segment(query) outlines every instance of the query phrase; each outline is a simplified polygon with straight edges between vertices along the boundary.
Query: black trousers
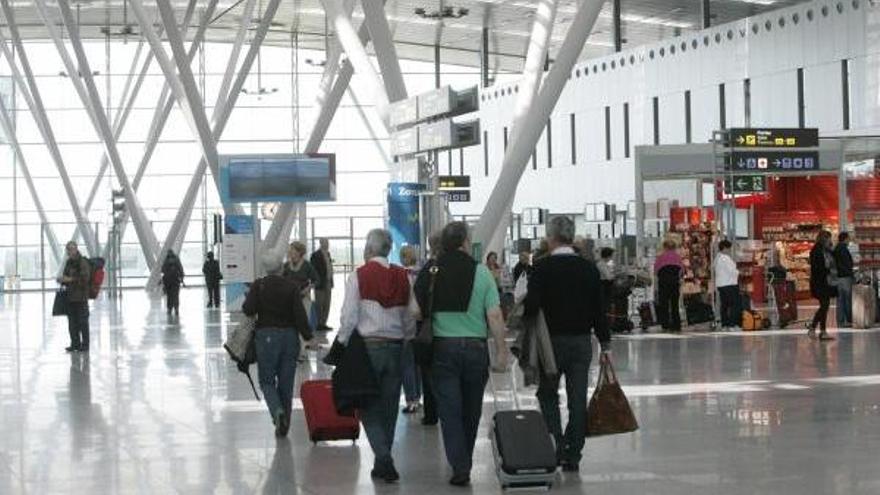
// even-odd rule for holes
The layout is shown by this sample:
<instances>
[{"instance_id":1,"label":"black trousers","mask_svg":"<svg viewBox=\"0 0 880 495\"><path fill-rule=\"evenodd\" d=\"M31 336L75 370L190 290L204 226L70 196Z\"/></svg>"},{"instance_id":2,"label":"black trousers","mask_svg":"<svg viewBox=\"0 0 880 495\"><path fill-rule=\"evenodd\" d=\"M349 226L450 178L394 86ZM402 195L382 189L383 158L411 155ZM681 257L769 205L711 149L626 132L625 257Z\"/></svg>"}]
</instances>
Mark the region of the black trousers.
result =
<instances>
[{"instance_id":1,"label":"black trousers","mask_svg":"<svg viewBox=\"0 0 880 495\"><path fill-rule=\"evenodd\" d=\"M818 327L822 332L826 331L826 321L830 306L830 296L824 295L818 298L819 303L819 307L813 318L810 328L815 329Z\"/></svg>"},{"instance_id":2,"label":"black trousers","mask_svg":"<svg viewBox=\"0 0 880 495\"><path fill-rule=\"evenodd\" d=\"M207 283L207 288L209 297L209 301L208 306L212 306L219 307L220 303L220 285L218 281L213 283Z\"/></svg>"},{"instance_id":3,"label":"black trousers","mask_svg":"<svg viewBox=\"0 0 880 495\"><path fill-rule=\"evenodd\" d=\"M424 410L423 408L424 420L431 422L437 422L438 418L437 407L432 384L431 366L418 363L418 367L420 375Z\"/></svg>"},{"instance_id":4,"label":"black trousers","mask_svg":"<svg viewBox=\"0 0 880 495\"><path fill-rule=\"evenodd\" d=\"M168 312L175 311L179 311L179 299L180 285L170 285L165 287L166 296L167 300L166 303L166 307Z\"/></svg>"},{"instance_id":5,"label":"black trousers","mask_svg":"<svg viewBox=\"0 0 880 495\"><path fill-rule=\"evenodd\" d=\"M88 301L83 301L79 302L67 302L68 311L67 314L69 335L70 337L71 347L78 349L87 349L90 344L89 311Z\"/></svg>"},{"instance_id":6,"label":"black trousers","mask_svg":"<svg viewBox=\"0 0 880 495\"><path fill-rule=\"evenodd\" d=\"M725 287L719 287L718 289L721 306L721 323L723 327L730 327L739 326L742 320L741 297L738 286L727 286Z\"/></svg>"},{"instance_id":7,"label":"black trousers","mask_svg":"<svg viewBox=\"0 0 880 495\"><path fill-rule=\"evenodd\" d=\"M657 313L658 321L664 330L681 330L681 323L679 307L680 293L680 284L660 284L658 288Z\"/></svg>"}]
</instances>

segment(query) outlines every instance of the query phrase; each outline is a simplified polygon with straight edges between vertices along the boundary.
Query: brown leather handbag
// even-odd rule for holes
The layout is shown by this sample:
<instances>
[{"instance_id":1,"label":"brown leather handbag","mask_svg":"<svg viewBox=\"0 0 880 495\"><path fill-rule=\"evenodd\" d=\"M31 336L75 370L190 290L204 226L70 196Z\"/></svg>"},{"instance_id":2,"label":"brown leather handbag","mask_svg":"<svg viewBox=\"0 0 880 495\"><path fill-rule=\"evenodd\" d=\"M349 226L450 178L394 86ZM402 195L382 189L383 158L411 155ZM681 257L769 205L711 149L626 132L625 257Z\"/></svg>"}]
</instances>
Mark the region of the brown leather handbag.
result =
<instances>
[{"instance_id":1,"label":"brown leather handbag","mask_svg":"<svg viewBox=\"0 0 880 495\"><path fill-rule=\"evenodd\" d=\"M602 359L597 384L588 406L587 421L587 436L599 436L632 432L638 429L638 423L633 413L626 397L618 381L612 365L610 359Z\"/></svg>"}]
</instances>

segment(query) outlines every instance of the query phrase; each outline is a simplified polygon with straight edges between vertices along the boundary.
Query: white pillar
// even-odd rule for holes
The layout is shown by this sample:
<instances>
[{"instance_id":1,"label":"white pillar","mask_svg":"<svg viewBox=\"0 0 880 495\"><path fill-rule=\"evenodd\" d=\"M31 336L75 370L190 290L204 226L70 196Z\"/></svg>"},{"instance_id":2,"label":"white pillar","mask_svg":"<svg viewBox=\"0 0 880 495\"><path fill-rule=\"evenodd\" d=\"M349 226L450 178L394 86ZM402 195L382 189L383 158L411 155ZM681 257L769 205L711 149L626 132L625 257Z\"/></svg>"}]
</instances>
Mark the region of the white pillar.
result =
<instances>
[{"instance_id":1,"label":"white pillar","mask_svg":"<svg viewBox=\"0 0 880 495\"><path fill-rule=\"evenodd\" d=\"M537 96L544 71L544 67L557 10L557 0L540 0L537 7L527 50L519 92L517 97L511 134L509 142L515 140L524 119L528 118L529 112L533 103ZM484 248L484 252L494 251L500 253L503 248L505 234L509 230L511 214L515 197L515 190L507 202L505 212L502 218L502 225L495 230L489 242ZM510 147L504 153L509 153Z\"/></svg>"},{"instance_id":2,"label":"white pillar","mask_svg":"<svg viewBox=\"0 0 880 495\"><path fill-rule=\"evenodd\" d=\"M600 0L584 0L580 5L557 55L556 60L545 80L531 108L528 119L523 120L516 138L510 144L502 165L502 170L474 232L474 239L485 244L493 238L497 229L505 230L506 226L504 219L509 210L510 198L514 196L520 179L533 150L556 103L569 77L570 72L580 53L592 28L604 2Z\"/></svg>"},{"instance_id":3,"label":"white pillar","mask_svg":"<svg viewBox=\"0 0 880 495\"><path fill-rule=\"evenodd\" d=\"M399 62L386 16L383 0L364 0L362 4L365 16L365 21L380 68L388 98L392 102L407 99L407 93Z\"/></svg>"}]
</instances>

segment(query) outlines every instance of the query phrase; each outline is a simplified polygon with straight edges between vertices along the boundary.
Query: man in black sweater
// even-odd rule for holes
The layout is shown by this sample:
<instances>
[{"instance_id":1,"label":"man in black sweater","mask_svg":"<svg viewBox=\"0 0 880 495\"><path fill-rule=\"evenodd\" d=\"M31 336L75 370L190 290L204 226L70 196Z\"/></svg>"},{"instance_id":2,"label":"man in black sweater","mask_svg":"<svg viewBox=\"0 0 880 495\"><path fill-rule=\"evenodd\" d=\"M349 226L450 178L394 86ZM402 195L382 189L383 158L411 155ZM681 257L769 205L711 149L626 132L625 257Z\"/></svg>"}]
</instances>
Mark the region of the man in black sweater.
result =
<instances>
[{"instance_id":1,"label":"man in black sweater","mask_svg":"<svg viewBox=\"0 0 880 495\"><path fill-rule=\"evenodd\" d=\"M609 359L610 334L603 310L600 274L595 264L576 254L572 246L575 228L573 221L567 217L556 217L546 226L551 255L537 262L528 282L528 294L525 301L525 318L536 316L542 310L548 327L559 375L552 377L541 375L537 396L549 430L556 440L558 460L564 471L577 473L586 434L588 373L592 357L591 330L595 332L602 350L602 359ZM563 435L559 407L559 383L561 375L565 375L569 414L569 420Z\"/></svg>"},{"instance_id":2,"label":"man in black sweater","mask_svg":"<svg viewBox=\"0 0 880 495\"><path fill-rule=\"evenodd\" d=\"M853 259L848 247L849 241L849 234L846 232L841 232L838 237L838 243L833 252L833 255L837 272L837 289L838 297L836 314L837 318L838 328L844 328L851 327L853 322L852 311L852 291L854 280L854 264Z\"/></svg>"}]
</instances>

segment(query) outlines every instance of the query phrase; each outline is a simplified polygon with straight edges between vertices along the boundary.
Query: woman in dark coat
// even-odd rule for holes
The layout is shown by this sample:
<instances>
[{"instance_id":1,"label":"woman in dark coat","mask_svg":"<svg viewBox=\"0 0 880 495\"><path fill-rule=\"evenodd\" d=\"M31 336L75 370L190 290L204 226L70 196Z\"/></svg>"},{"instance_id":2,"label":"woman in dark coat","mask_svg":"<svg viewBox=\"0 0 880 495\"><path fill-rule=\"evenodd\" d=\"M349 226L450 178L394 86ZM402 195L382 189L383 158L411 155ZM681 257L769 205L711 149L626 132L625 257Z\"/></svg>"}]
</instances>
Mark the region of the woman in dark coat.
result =
<instances>
[{"instance_id":1,"label":"woman in dark coat","mask_svg":"<svg viewBox=\"0 0 880 495\"><path fill-rule=\"evenodd\" d=\"M169 317L174 311L174 315L179 315L179 292L185 275L183 269L180 259L172 250L169 250L162 268L162 281L163 287L167 300L166 305Z\"/></svg>"},{"instance_id":2,"label":"woman in dark coat","mask_svg":"<svg viewBox=\"0 0 880 495\"><path fill-rule=\"evenodd\" d=\"M808 335L811 339L816 337L816 328L819 328L819 340L833 340L834 338L827 333L826 322L831 299L837 295L836 285L836 270L834 262L832 236L829 231L823 230L818 234L816 243L810 252L810 287L811 293L819 302L819 307L811 322L807 324Z\"/></svg>"}]
</instances>

